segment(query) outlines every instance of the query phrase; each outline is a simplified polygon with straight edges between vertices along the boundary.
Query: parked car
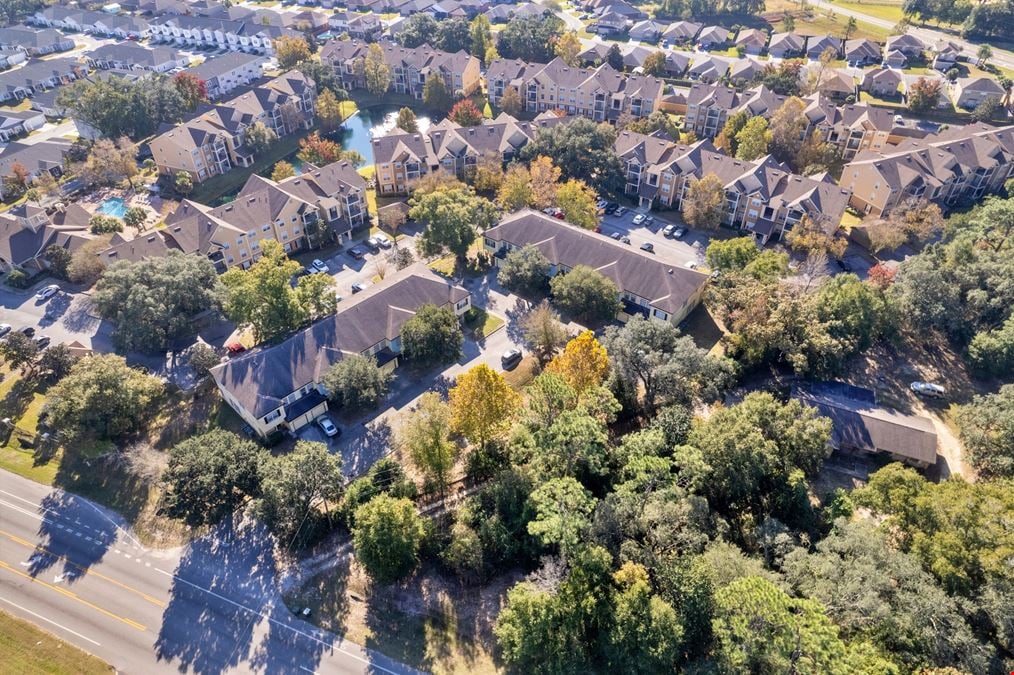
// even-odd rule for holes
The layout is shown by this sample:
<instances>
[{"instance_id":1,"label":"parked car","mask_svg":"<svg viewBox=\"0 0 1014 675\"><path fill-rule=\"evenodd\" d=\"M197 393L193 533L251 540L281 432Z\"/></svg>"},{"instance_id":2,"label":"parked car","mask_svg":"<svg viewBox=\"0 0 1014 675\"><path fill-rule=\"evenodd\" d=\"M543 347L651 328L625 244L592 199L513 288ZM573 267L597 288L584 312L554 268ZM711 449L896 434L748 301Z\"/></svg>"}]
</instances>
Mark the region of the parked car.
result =
<instances>
[{"instance_id":1,"label":"parked car","mask_svg":"<svg viewBox=\"0 0 1014 675\"><path fill-rule=\"evenodd\" d=\"M314 259L311 264L311 266L314 272L323 273L328 273L330 270L326 263L319 259Z\"/></svg>"},{"instance_id":2,"label":"parked car","mask_svg":"<svg viewBox=\"0 0 1014 675\"><path fill-rule=\"evenodd\" d=\"M922 396L926 396L932 398L944 398L946 395L946 390L942 385L931 383L917 381L910 384L910 389L915 393Z\"/></svg>"},{"instance_id":3,"label":"parked car","mask_svg":"<svg viewBox=\"0 0 1014 675\"><path fill-rule=\"evenodd\" d=\"M623 236L622 233L618 232L614 232L609 235L613 240L619 241L622 236Z\"/></svg>"},{"instance_id":4,"label":"parked car","mask_svg":"<svg viewBox=\"0 0 1014 675\"><path fill-rule=\"evenodd\" d=\"M335 437L340 436L340 430L327 415L317 418L316 422L328 437Z\"/></svg>"},{"instance_id":5,"label":"parked car","mask_svg":"<svg viewBox=\"0 0 1014 675\"><path fill-rule=\"evenodd\" d=\"M677 239L681 239L682 237L686 235L687 230L683 227L677 227L673 233L673 238Z\"/></svg>"},{"instance_id":6,"label":"parked car","mask_svg":"<svg viewBox=\"0 0 1014 675\"><path fill-rule=\"evenodd\" d=\"M13 327L9 324L4 323L0 325L0 337L6 336L7 334L11 332L12 328Z\"/></svg>"},{"instance_id":7,"label":"parked car","mask_svg":"<svg viewBox=\"0 0 1014 675\"><path fill-rule=\"evenodd\" d=\"M37 292L35 296L37 300L44 301L57 294L60 290L59 286L55 284L51 284L44 287Z\"/></svg>"},{"instance_id":8,"label":"parked car","mask_svg":"<svg viewBox=\"0 0 1014 675\"><path fill-rule=\"evenodd\" d=\"M246 351L247 348L241 343L237 341L226 343L226 350L231 354L238 354Z\"/></svg>"},{"instance_id":9,"label":"parked car","mask_svg":"<svg viewBox=\"0 0 1014 675\"><path fill-rule=\"evenodd\" d=\"M622 206L618 206L613 214L614 216L618 217L622 216L627 212L626 208Z\"/></svg>"},{"instance_id":10,"label":"parked car","mask_svg":"<svg viewBox=\"0 0 1014 675\"><path fill-rule=\"evenodd\" d=\"M696 261L690 260L692 261L688 261L683 265L688 269L695 270L698 268L698 264Z\"/></svg>"},{"instance_id":11,"label":"parked car","mask_svg":"<svg viewBox=\"0 0 1014 675\"><path fill-rule=\"evenodd\" d=\"M654 253L654 245L650 242L644 242L640 247L641 250L651 253Z\"/></svg>"},{"instance_id":12,"label":"parked car","mask_svg":"<svg viewBox=\"0 0 1014 675\"><path fill-rule=\"evenodd\" d=\"M36 331L34 327L30 326L27 326L20 329L19 328L19 332L27 337L33 337Z\"/></svg>"},{"instance_id":13,"label":"parked car","mask_svg":"<svg viewBox=\"0 0 1014 675\"><path fill-rule=\"evenodd\" d=\"M354 294L364 291L367 287L367 284L364 282L354 282L351 287L351 292Z\"/></svg>"},{"instance_id":14,"label":"parked car","mask_svg":"<svg viewBox=\"0 0 1014 675\"><path fill-rule=\"evenodd\" d=\"M353 258L357 260L363 259L368 252L368 250L362 246L357 245L351 248L348 253Z\"/></svg>"},{"instance_id":15,"label":"parked car","mask_svg":"<svg viewBox=\"0 0 1014 675\"><path fill-rule=\"evenodd\" d=\"M51 338L46 335L41 335L33 339L36 345L40 350L41 350L46 348L51 342Z\"/></svg>"},{"instance_id":16,"label":"parked car","mask_svg":"<svg viewBox=\"0 0 1014 675\"><path fill-rule=\"evenodd\" d=\"M605 211L609 204L608 200L601 199L596 202L596 208L601 212Z\"/></svg>"},{"instance_id":17,"label":"parked car","mask_svg":"<svg viewBox=\"0 0 1014 675\"><path fill-rule=\"evenodd\" d=\"M616 210L618 209L619 205L613 202L609 202L606 206L604 210L605 214L610 215L615 214Z\"/></svg>"},{"instance_id":18,"label":"parked car","mask_svg":"<svg viewBox=\"0 0 1014 675\"><path fill-rule=\"evenodd\" d=\"M646 215L643 222L644 225L647 226L651 225L655 220L653 216L647 215Z\"/></svg>"},{"instance_id":19,"label":"parked car","mask_svg":"<svg viewBox=\"0 0 1014 675\"><path fill-rule=\"evenodd\" d=\"M386 249L390 249L393 244L391 239L384 234L378 234L373 237L377 242L380 248Z\"/></svg>"},{"instance_id":20,"label":"parked car","mask_svg":"<svg viewBox=\"0 0 1014 675\"><path fill-rule=\"evenodd\" d=\"M629 236L625 236L620 237L620 241L623 243L628 245L631 244L631 240Z\"/></svg>"},{"instance_id":21,"label":"parked car","mask_svg":"<svg viewBox=\"0 0 1014 675\"><path fill-rule=\"evenodd\" d=\"M676 229L675 225L670 224L665 227L662 232L663 236L670 238L674 236Z\"/></svg>"},{"instance_id":22,"label":"parked car","mask_svg":"<svg viewBox=\"0 0 1014 675\"><path fill-rule=\"evenodd\" d=\"M365 244L367 248L374 252L378 252L380 249L380 243L377 237L371 236L366 240Z\"/></svg>"},{"instance_id":23,"label":"parked car","mask_svg":"<svg viewBox=\"0 0 1014 675\"><path fill-rule=\"evenodd\" d=\"M638 226L644 223L646 218L645 214L637 213L632 220L633 224Z\"/></svg>"},{"instance_id":24,"label":"parked car","mask_svg":"<svg viewBox=\"0 0 1014 675\"><path fill-rule=\"evenodd\" d=\"M523 357L522 351L516 348L512 348L503 353L501 357L501 363L504 370L511 370L517 366L521 361Z\"/></svg>"}]
</instances>

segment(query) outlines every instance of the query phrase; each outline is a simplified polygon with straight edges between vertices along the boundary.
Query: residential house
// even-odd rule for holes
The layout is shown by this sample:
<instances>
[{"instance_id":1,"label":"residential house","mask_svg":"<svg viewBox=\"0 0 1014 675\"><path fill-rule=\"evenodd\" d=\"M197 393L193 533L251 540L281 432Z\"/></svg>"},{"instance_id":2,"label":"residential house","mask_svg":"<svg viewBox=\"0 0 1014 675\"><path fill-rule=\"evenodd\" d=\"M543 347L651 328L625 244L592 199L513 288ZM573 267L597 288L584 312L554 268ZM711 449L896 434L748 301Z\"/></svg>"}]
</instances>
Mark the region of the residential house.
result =
<instances>
[{"instance_id":1,"label":"residential house","mask_svg":"<svg viewBox=\"0 0 1014 675\"><path fill-rule=\"evenodd\" d=\"M835 69L829 68L822 71L816 84L817 91L838 101L842 102L850 96L855 97L856 93L856 85L853 76L847 72Z\"/></svg>"},{"instance_id":2,"label":"residential house","mask_svg":"<svg viewBox=\"0 0 1014 675\"><path fill-rule=\"evenodd\" d=\"M759 76L763 73L765 65L756 59L748 58L744 58L734 61L730 67L728 74L729 81L736 86L743 86L754 81Z\"/></svg>"},{"instance_id":3,"label":"residential house","mask_svg":"<svg viewBox=\"0 0 1014 675\"><path fill-rule=\"evenodd\" d=\"M902 69L908 66L910 56L904 52L896 49L894 50L889 50L886 54L883 61L883 65L897 69Z\"/></svg>"},{"instance_id":4,"label":"residential house","mask_svg":"<svg viewBox=\"0 0 1014 675\"><path fill-rule=\"evenodd\" d=\"M297 431L328 411L327 392L322 380L330 368L347 356L357 354L373 357L382 368L395 368L402 350L401 331L404 324L425 304L451 308L460 317L471 307L470 292L440 277L420 263L392 277L341 303L335 315L321 320L276 345L259 348L214 367L211 373L225 401L262 437L281 431Z\"/></svg>"},{"instance_id":5,"label":"residential house","mask_svg":"<svg viewBox=\"0 0 1014 675\"><path fill-rule=\"evenodd\" d=\"M623 14L608 11L594 17L592 22L587 26L587 30L602 35L608 36L620 34L632 27L634 21Z\"/></svg>"},{"instance_id":6,"label":"residential house","mask_svg":"<svg viewBox=\"0 0 1014 675\"><path fill-rule=\"evenodd\" d=\"M849 161L858 153L864 151L872 151L879 152L888 147L894 128L894 119L891 110L862 103L839 106L835 105L830 99L820 94L813 94L805 99L808 104L803 114L807 119L806 137L817 131L823 141L837 148L839 155Z\"/></svg>"},{"instance_id":7,"label":"residential house","mask_svg":"<svg viewBox=\"0 0 1014 675\"><path fill-rule=\"evenodd\" d=\"M996 97L1002 100L1007 92L996 81L987 76L958 78L949 88L950 98L956 107L968 110L973 110L984 100L991 97Z\"/></svg>"},{"instance_id":8,"label":"residential house","mask_svg":"<svg viewBox=\"0 0 1014 675\"><path fill-rule=\"evenodd\" d=\"M9 101L18 101L25 98L29 98L38 93L69 83L82 77L86 72L86 68L71 57L29 60L25 65L17 69L0 73L0 102Z\"/></svg>"},{"instance_id":9,"label":"residential house","mask_svg":"<svg viewBox=\"0 0 1014 675\"><path fill-rule=\"evenodd\" d=\"M542 112L549 110L561 110L568 114L581 115L597 121L614 121L624 112L636 118L648 116L658 108L664 89L664 82L659 78L643 75L619 73L606 63L594 68L580 68L567 66L559 57L547 64L535 64L516 60L500 59L493 61L487 69L486 78L490 103L497 107L506 87L512 87L520 93L525 111Z\"/></svg>"},{"instance_id":10,"label":"residential house","mask_svg":"<svg viewBox=\"0 0 1014 675\"><path fill-rule=\"evenodd\" d=\"M886 52L899 51L908 57L917 59L922 57L923 52L927 50L927 46L923 41L911 34L905 34L888 37L885 47Z\"/></svg>"},{"instance_id":11,"label":"residential house","mask_svg":"<svg viewBox=\"0 0 1014 675\"><path fill-rule=\"evenodd\" d=\"M28 57L21 49L10 47L0 47L0 70L4 70L26 62Z\"/></svg>"},{"instance_id":12,"label":"residential house","mask_svg":"<svg viewBox=\"0 0 1014 675\"><path fill-rule=\"evenodd\" d=\"M131 42L113 44L106 44L99 47L88 54L88 62L91 67L103 69L135 70L162 73L189 65L189 58L172 48L161 46L149 48Z\"/></svg>"},{"instance_id":13,"label":"residential house","mask_svg":"<svg viewBox=\"0 0 1014 675\"><path fill-rule=\"evenodd\" d=\"M546 7L533 2L525 2L514 5L510 4L498 4L486 11L485 14L492 24L502 24L506 23L513 18L538 18L544 16L547 11Z\"/></svg>"},{"instance_id":14,"label":"residential house","mask_svg":"<svg viewBox=\"0 0 1014 675\"><path fill-rule=\"evenodd\" d=\"M773 238L780 239L805 217L817 222L830 234L837 230L849 200L849 193L829 180L820 180L796 175L769 156L753 161L735 159L716 150L708 139L687 145L629 131L618 133L615 149L625 167L625 193L638 200L641 206L655 206L682 211L688 193L693 183L710 174L717 176L726 188L726 208L723 225L754 235L762 245Z\"/></svg>"},{"instance_id":15,"label":"residential house","mask_svg":"<svg viewBox=\"0 0 1014 675\"><path fill-rule=\"evenodd\" d=\"M806 37L790 32L778 32L771 35L768 47L768 52L770 56L781 58L789 58L800 57L804 55L806 48Z\"/></svg>"},{"instance_id":16,"label":"residential house","mask_svg":"<svg viewBox=\"0 0 1014 675\"><path fill-rule=\"evenodd\" d=\"M41 112L34 110L17 111L13 110L0 110L0 142L6 143L15 138L42 127L46 121L45 116Z\"/></svg>"},{"instance_id":17,"label":"residential house","mask_svg":"<svg viewBox=\"0 0 1014 675\"><path fill-rule=\"evenodd\" d=\"M665 50L665 73L668 77L677 78L681 78L688 70L691 61L690 56L686 53L673 50Z\"/></svg>"},{"instance_id":18,"label":"residential house","mask_svg":"<svg viewBox=\"0 0 1014 675\"><path fill-rule=\"evenodd\" d=\"M263 76L263 68L268 58L258 54L249 54L241 52L230 52L222 55L209 58L197 66L191 67L186 71L205 83L209 100L217 100L231 93L238 88L248 86L260 80Z\"/></svg>"},{"instance_id":19,"label":"residential house","mask_svg":"<svg viewBox=\"0 0 1014 675\"><path fill-rule=\"evenodd\" d=\"M463 51L452 53L437 50L425 45L415 48L407 48L387 42L379 43L383 51L385 61L391 72L391 90L397 93L408 94L417 99L422 99L426 79L432 74L441 77L448 91L470 95L481 87L479 60ZM332 67L343 87L348 90L365 88L365 79L357 66L365 57L370 44L357 40L331 40L319 50L322 62Z\"/></svg>"},{"instance_id":20,"label":"residential house","mask_svg":"<svg viewBox=\"0 0 1014 675\"><path fill-rule=\"evenodd\" d=\"M963 126L955 126L923 138L912 138L882 152L864 152L857 155L843 170L839 184L852 192L851 203L856 209L878 217L888 215L895 206L911 199L926 199L947 207L952 205L974 203L987 194L999 191L1014 171L1014 125L998 128L976 123Z\"/></svg>"},{"instance_id":21,"label":"residential house","mask_svg":"<svg viewBox=\"0 0 1014 675\"><path fill-rule=\"evenodd\" d=\"M519 121L503 112L494 120L486 120L478 127L462 127L447 119L429 128L425 133L392 133L372 140L377 190L381 195L408 194L414 181L427 174L441 171L467 179L483 159L494 158L501 164L509 162L517 157L520 151L535 135L538 130L568 122L572 119L546 112L540 115L533 121Z\"/></svg>"},{"instance_id":22,"label":"residential house","mask_svg":"<svg viewBox=\"0 0 1014 675\"><path fill-rule=\"evenodd\" d=\"M735 41L735 46L747 54L755 55L759 55L764 51L767 46L768 38L768 33L757 29L748 28L741 29Z\"/></svg>"},{"instance_id":23,"label":"residential house","mask_svg":"<svg viewBox=\"0 0 1014 675\"><path fill-rule=\"evenodd\" d=\"M667 28L667 24L648 19L636 23L632 26L629 32L630 39L643 42L656 43L658 42L662 34Z\"/></svg>"},{"instance_id":24,"label":"residential house","mask_svg":"<svg viewBox=\"0 0 1014 675\"><path fill-rule=\"evenodd\" d=\"M879 63L881 60L881 46L877 43L868 39L852 39L845 42L844 47L844 54L846 62L853 67L860 67Z\"/></svg>"},{"instance_id":25,"label":"residential house","mask_svg":"<svg viewBox=\"0 0 1014 675\"><path fill-rule=\"evenodd\" d=\"M728 46L729 40L731 35L729 30L720 26L707 26L701 30L696 39L696 43L700 49L708 50L713 49L722 49Z\"/></svg>"},{"instance_id":26,"label":"residential house","mask_svg":"<svg viewBox=\"0 0 1014 675\"><path fill-rule=\"evenodd\" d=\"M51 246L57 246L73 252L92 237L88 229L91 214L77 204L72 204L52 211L24 202L0 214L0 269L6 272L16 268L32 272L40 271L48 267L44 252Z\"/></svg>"},{"instance_id":27,"label":"residential house","mask_svg":"<svg viewBox=\"0 0 1014 675\"><path fill-rule=\"evenodd\" d=\"M830 443L833 449L840 451L882 455L920 469L926 469L935 465L937 457L937 436L934 425L928 417L897 411L878 404L874 391L836 382L829 382L794 387L791 396L804 404L816 408L821 415L831 420L832 428Z\"/></svg>"},{"instance_id":28,"label":"residential house","mask_svg":"<svg viewBox=\"0 0 1014 675\"><path fill-rule=\"evenodd\" d=\"M249 166L254 162L253 153L245 143L245 129L260 121L280 136L312 127L316 89L314 82L294 69L259 86L254 87L227 101L203 105L184 122L174 126L167 126L148 144L160 173L170 176L184 170L198 183L216 175L228 172L234 165Z\"/></svg>"},{"instance_id":29,"label":"residential house","mask_svg":"<svg viewBox=\"0 0 1014 675\"><path fill-rule=\"evenodd\" d=\"M880 67L865 72L859 88L879 98L895 98L899 96L903 78L900 71L892 68Z\"/></svg>"},{"instance_id":30,"label":"residential house","mask_svg":"<svg viewBox=\"0 0 1014 675\"><path fill-rule=\"evenodd\" d=\"M688 71L688 75L689 79L709 84L714 83L723 78L726 74L729 68L730 60L716 56L706 55L700 53L694 57L693 63Z\"/></svg>"},{"instance_id":31,"label":"residential house","mask_svg":"<svg viewBox=\"0 0 1014 675\"><path fill-rule=\"evenodd\" d=\"M834 53L834 60L840 56L842 48L842 39L828 35L824 36L810 36L807 40L806 55L808 59L815 60L820 59L827 49L831 49Z\"/></svg>"},{"instance_id":32,"label":"residential house","mask_svg":"<svg viewBox=\"0 0 1014 675\"><path fill-rule=\"evenodd\" d=\"M549 277L567 273L579 264L590 267L613 281L619 290L619 299L623 306L618 317L621 321L638 315L648 319L679 324L699 304L708 279L707 275L635 250L606 236L592 232L530 209L524 209L504 217L497 225L483 232L484 248L493 255L495 264L499 266L510 251L532 245L539 249L550 263Z\"/></svg>"},{"instance_id":33,"label":"residential house","mask_svg":"<svg viewBox=\"0 0 1014 675\"><path fill-rule=\"evenodd\" d=\"M954 42L946 41L941 41L934 50L934 59L932 65L934 69L940 72L945 73L956 66L962 53L962 48Z\"/></svg>"},{"instance_id":34,"label":"residential house","mask_svg":"<svg viewBox=\"0 0 1014 675\"><path fill-rule=\"evenodd\" d=\"M703 27L702 24L686 21L679 21L669 25L664 31L662 36L664 40L674 45L687 45L692 44Z\"/></svg>"},{"instance_id":35,"label":"residential house","mask_svg":"<svg viewBox=\"0 0 1014 675\"><path fill-rule=\"evenodd\" d=\"M0 29L0 48L7 48L20 50L28 56L33 57L41 56L70 50L74 48L74 42L57 30L51 29L37 30L21 24Z\"/></svg>"}]
</instances>

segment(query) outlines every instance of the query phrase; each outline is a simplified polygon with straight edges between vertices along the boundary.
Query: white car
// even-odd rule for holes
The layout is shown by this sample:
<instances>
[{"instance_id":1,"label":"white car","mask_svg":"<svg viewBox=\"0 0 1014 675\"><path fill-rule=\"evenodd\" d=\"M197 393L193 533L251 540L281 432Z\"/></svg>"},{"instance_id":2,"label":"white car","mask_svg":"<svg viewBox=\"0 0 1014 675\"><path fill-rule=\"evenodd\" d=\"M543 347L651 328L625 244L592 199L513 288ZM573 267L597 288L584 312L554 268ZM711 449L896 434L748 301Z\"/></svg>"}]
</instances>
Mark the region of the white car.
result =
<instances>
[{"instance_id":1,"label":"white car","mask_svg":"<svg viewBox=\"0 0 1014 675\"><path fill-rule=\"evenodd\" d=\"M328 265L319 259L314 259L311 264L313 271L320 273L328 273L329 269Z\"/></svg>"},{"instance_id":2,"label":"white car","mask_svg":"<svg viewBox=\"0 0 1014 675\"><path fill-rule=\"evenodd\" d=\"M11 332L12 328L13 327L9 324L4 323L0 325L0 337L4 336Z\"/></svg>"},{"instance_id":3,"label":"white car","mask_svg":"<svg viewBox=\"0 0 1014 675\"><path fill-rule=\"evenodd\" d=\"M387 249L392 248L392 242L390 238L383 234L378 234L373 237L380 248Z\"/></svg>"},{"instance_id":4,"label":"white car","mask_svg":"<svg viewBox=\"0 0 1014 675\"><path fill-rule=\"evenodd\" d=\"M937 384L918 381L910 383L910 389L916 394L933 398L944 398L946 395L946 389L942 386Z\"/></svg>"},{"instance_id":5,"label":"white car","mask_svg":"<svg viewBox=\"0 0 1014 675\"><path fill-rule=\"evenodd\" d=\"M35 296L37 300L46 300L55 295L61 290L57 284L51 284L40 289Z\"/></svg>"},{"instance_id":6,"label":"white car","mask_svg":"<svg viewBox=\"0 0 1014 675\"><path fill-rule=\"evenodd\" d=\"M688 261L683 265L687 268L692 270L696 270L698 268L698 264L696 261L690 260L692 261Z\"/></svg>"},{"instance_id":7,"label":"white car","mask_svg":"<svg viewBox=\"0 0 1014 675\"><path fill-rule=\"evenodd\" d=\"M334 437L340 434L340 431L330 418L326 415L317 419L316 422L328 437Z\"/></svg>"},{"instance_id":8,"label":"white car","mask_svg":"<svg viewBox=\"0 0 1014 675\"><path fill-rule=\"evenodd\" d=\"M645 222L646 218L645 214L638 213L633 217L632 221L634 225L640 225Z\"/></svg>"}]
</instances>

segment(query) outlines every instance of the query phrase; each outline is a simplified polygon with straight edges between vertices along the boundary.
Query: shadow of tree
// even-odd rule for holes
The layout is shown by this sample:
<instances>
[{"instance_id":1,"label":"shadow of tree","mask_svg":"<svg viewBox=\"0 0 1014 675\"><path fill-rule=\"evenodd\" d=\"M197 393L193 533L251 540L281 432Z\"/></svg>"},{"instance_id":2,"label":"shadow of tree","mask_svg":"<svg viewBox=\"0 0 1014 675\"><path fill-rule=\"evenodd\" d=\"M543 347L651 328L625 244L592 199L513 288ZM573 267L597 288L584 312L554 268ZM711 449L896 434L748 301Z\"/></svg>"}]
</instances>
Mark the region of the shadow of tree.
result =
<instances>
[{"instance_id":1,"label":"shadow of tree","mask_svg":"<svg viewBox=\"0 0 1014 675\"><path fill-rule=\"evenodd\" d=\"M348 476L357 476L365 472L374 463L389 451L393 443L393 431L386 419L380 419L364 425L366 432L352 439L341 446L341 453L343 461L343 473Z\"/></svg>"},{"instance_id":2,"label":"shadow of tree","mask_svg":"<svg viewBox=\"0 0 1014 675\"><path fill-rule=\"evenodd\" d=\"M75 332L84 332L96 329L102 320L91 314L93 307L89 299L82 299L72 303L68 309L63 314L61 323L65 329Z\"/></svg>"},{"instance_id":3,"label":"shadow of tree","mask_svg":"<svg viewBox=\"0 0 1014 675\"><path fill-rule=\"evenodd\" d=\"M25 413L39 387L37 381L20 378L14 383L9 391L0 402L0 419L9 418L15 422L21 418Z\"/></svg>"},{"instance_id":4,"label":"shadow of tree","mask_svg":"<svg viewBox=\"0 0 1014 675\"><path fill-rule=\"evenodd\" d=\"M55 486L74 492L114 510L131 523L136 523L147 503L152 486L146 479L133 473L113 454L90 458L88 450L81 445L64 447L64 455L54 481Z\"/></svg>"},{"instance_id":5,"label":"shadow of tree","mask_svg":"<svg viewBox=\"0 0 1014 675\"><path fill-rule=\"evenodd\" d=\"M103 519L95 518L95 507L75 495L62 491L53 491L40 502L39 512L43 516L38 529L39 540L36 544L36 549L28 559L28 573L35 577L55 568L61 569L58 575L61 582L72 583L86 574L90 567L102 560L116 538L118 533L115 523L107 518Z\"/></svg>"},{"instance_id":6,"label":"shadow of tree","mask_svg":"<svg viewBox=\"0 0 1014 675\"><path fill-rule=\"evenodd\" d=\"M71 304L71 296L61 293L52 297L46 305L45 311L39 322L39 326L44 328L54 324L62 316L66 313Z\"/></svg>"}]
</instances>

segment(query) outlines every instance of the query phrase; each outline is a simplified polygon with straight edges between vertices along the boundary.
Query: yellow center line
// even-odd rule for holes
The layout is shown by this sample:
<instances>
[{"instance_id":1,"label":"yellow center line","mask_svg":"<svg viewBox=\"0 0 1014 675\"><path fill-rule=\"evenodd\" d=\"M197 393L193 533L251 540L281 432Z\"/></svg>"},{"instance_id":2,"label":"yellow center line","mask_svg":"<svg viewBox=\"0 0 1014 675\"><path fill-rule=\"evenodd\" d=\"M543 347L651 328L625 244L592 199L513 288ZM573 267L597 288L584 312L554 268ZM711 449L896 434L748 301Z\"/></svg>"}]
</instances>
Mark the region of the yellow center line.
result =
<instances>
[{"instance_id":1,"label":"yellow center line","mask_svg":"<svg viewBox=\"0 0 1014 675\"><path fill-rule=\"evenodd\" d=\"M0 535L5 536L13 541L33 550L41 551L58 559L63 561L67 564L80 570L87 576L94 576L109 582L125 590L129 591L138 595L147 601L161 608L165 608L166 603L126 584L95 571L86 568L41 546L34 545L30 542L8 532L0 530Z\"/></svg>"},{"instance_id":2,"label":"yellow center line","mask_svg":"<svg viewBox=\"0 0 1014 675\"><path fill-rule=\"evenodd\" d=\"M82 604L98 612L123 623L142 632L146 630L145 626L128 618L119 616L101 607L81 598L74 593L67 590L40 580L22 572L12 567L3 561L0 561L0 569L4 569L24 578L28 580L32 583L36 583L57 592Z\"/></svg>"}]
</instances>

